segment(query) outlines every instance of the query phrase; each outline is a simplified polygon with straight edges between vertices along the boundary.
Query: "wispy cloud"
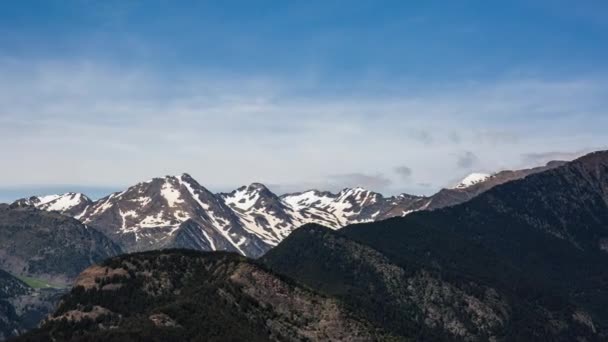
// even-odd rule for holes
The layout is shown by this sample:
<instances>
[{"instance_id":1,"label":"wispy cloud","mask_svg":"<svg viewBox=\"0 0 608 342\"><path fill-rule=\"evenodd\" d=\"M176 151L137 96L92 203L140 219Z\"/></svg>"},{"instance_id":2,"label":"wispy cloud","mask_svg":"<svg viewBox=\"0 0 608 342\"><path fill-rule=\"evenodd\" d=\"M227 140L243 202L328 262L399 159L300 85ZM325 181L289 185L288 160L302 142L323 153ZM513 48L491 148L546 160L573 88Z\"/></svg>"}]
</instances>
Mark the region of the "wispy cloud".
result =
<instances>
[{"instance_id":1,"label":"wispy cloud","mask_svg":"<svg viewBox=\"0 0 608 342\"><path fill-rule=\"evenodd\" d=\"M413 171L410 167L404 166L400 166L395 168L395 173L400 176L403 180L409 180L413 173Z\"/></svg>"},{"instance_id":2,"label":"wispy cloud","mask_svg":"<svg viewBox=\"0 0 608 342\"><path fill-rule=\"evenodd\" d=\"M478 162L478 158L474 153L470 151L466 151L458 156L457 161L457 166L462 169L470 169Z\"/></svg>"},{"instance_id":3,"label":"wispy cloud","mask_svg":"<svg viewBox=\"0 0 608 342\"><path fill-rule=\"evenodd\" d=\"M3 166L0 170L0 186L27 184L78 184L109 186L127 184L159 175L189 172L211 188L225 188L255 181L277 184L332 184L336 186L365 186L390 193L402 191L402 181L407 172L394 169L395 162L403 161L417 171L408 175L411 184L425 184L413 190L429 193L451 181L454 176L453 156L468 151L456 161L456 167L489 170L516 167L523 163L530 163L543 158L533 158L532 153L577 150L606 144L604 127L608 127L608 83L602 78L569 80L509 79L447 85L440 88L422 87L413 92L393 92L387 95L364 86L346 91L328 91L322 83L304 75L287 80L279 78L224 75L193 70L172 75L159 74L145 68L125 70L118 66L79 61L68 63L5 60L0 60L0 141L3 150ZM385 80L395 88L408 82L403 80Z\"/></svg>"}]
</instances>

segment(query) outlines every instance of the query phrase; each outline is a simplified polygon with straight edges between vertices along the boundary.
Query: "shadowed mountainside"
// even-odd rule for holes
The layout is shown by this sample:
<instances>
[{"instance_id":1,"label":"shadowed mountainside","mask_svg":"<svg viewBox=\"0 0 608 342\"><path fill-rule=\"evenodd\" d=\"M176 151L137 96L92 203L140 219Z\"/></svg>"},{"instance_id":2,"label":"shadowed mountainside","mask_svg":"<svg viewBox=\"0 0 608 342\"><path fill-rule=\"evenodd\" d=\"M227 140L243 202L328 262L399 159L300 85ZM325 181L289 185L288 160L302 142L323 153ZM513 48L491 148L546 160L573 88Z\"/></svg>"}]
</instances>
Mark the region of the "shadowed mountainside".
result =
<instances>
[{"instance_id":1,"label":"shadowed mountainside","mask_svg":"<svg viewBox=\"0 0 608 342\"><path fill-rule=\"evenodd\" d=\"M68 284L83 270L90 265L120 253L120 248L101 233L96 230L86 226L74 219L55 212L48 212L27 207L23 208L12 208L6 207L0 210L0 268L16 275L21 275L43 279L51 283Z\"/></svg>"},{"instance_id":2,"label":"shadowed mountainside","mask_svg":"<svg viewBox=\"0 0 608 342\"><path fill-rule=\"evenodd\" d=\"M119 256L87 269L79 276L73 289L62 301L56 312L40 328L20 337L16 341L46 341L50 339L78 341L163 341L174 340L235 341L367 341L390 338L363 320L355 317L335 300L315 293L277 275L236 254L222 252L208 253L184 250L166 250Z\"/></svg>"},{"instance_id":3,"label":"shadowed mountainside","mask_svg":"<svg viewBox=\"0 0 608 342\"><path fill-rule=\"evenodd\" d=\"M350 308L378 326L396 335L403 336L415 336L416 340L456 340L477 341L496 340L515 341L538 340L567 341L583 338L589 341L599 340L594 327L586 324L587 314L564 299L540 295L534 299L522 297L506 288L494 287L480 279L456 277L435 267L427 267L412 263L396 264L388 257L370 247L352 240L342 234L317 225L307 225L296 231L282 243L263 257L261 261L274 271L292 278L313 289L340 299Z\"/></svg>"}]
</instances>

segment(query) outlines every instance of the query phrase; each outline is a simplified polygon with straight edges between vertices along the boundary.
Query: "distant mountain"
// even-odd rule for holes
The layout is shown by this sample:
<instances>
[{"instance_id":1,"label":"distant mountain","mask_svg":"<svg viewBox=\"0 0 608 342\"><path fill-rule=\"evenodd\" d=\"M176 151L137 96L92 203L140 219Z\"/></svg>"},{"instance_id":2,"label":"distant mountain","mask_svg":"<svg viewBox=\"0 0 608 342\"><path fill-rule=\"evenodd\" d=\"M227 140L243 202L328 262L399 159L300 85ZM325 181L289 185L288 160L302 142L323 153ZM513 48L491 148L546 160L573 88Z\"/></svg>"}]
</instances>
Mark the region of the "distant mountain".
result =
<instances>
[{"instance_id":1,"label":"distant mountain","mask_svg":"<svg viewBox=\"0 0 608 342\"><path fill-rule=\"evenodd\" d=\"M98 231L81 223L77 220L57 213L44 211L29 207L5 207L0 209L0 268L16 275L20 275L43 279L49 282L59 284L68 284L84 269L92 264L121 253L120 248Z\"/></svg>"},{"instance_id":2,"label":"distant mountain","mask_svg":"<svg viewBox=\"0 0 608 342\"><path fill-rule=\"evenodd\" d=\"M64 297L56 312L40 327L15 341L46 341L55 340L86 341L307 341L362 341L385 340L390 338L364 320L343 308L337 301L299 286L235 254L223 253L205 253L181 250L167 250L126 255L110 259L97 266L90 267L81 274L70 294Z\"/></svg>"},{"instance_id":3,"label":"distant mountain","mask_svg":"<svg viewBox=\"0 0 608 342\"><path fill-rule=\"evenodd\" d=\"M519 179L555 168L567 163L563 161L553 161L543 166L528 169L514 170L505 170L490 175L478 173L474 173L466 177L462 180L453 188L445 188L430 197L425 197L420 203L421 205L413 210L410 206L402 206L398 204L383 214L377 219L387 219L392 217L403 216L401 213L411 213L415 211L426 210L433 210L456 205L468 201L498 185Z\"/></svg>"},{"instance_id":4,"label":"distant mountain","mask_svg":"<svg viewBox=\"0 0 608 342\"><path fill-rule=\"evenodd\" d=\"M457 184L454 188L455 189L465 189L476 184L478 184L484 182L489 178L492 176L490 174L478 173L472 173L466 177Z\"/></svg>"},{"instance_id":5,"label":"distant mountain","mask_svg":"<svg viewBox=\"0 0 608 342\"><path fill-rule=\"evenodd\" d=\"M403 218L395 218L379 222L349 226L339 231L349 238L370 246L388 257L392 263L405 268L413 266L433 270L447 277L479 281L502 291L514 293L518 298L546 303L557 310L564 307L560 302L564 300L581 309L580 314L573 315L579 322L600 332L605 340L608 323L608 273L606 267L608 260L608 151L591 154L561 166L495 187L460 205L433 211L415 213Z\"/></svg>"},{"instance_id":6,"label":"distant mountain","mask_svg":"<svg viewBox=\"0 0 608 342\"><path fill-rule=\"evenodd\" d=\"M264 242L270 246L274 246L284 239L293 229L301 224L301 218L297 216L291 206L273 193L261 183L254 183L250 185L242 187L229 193L223 193L218 195L224 202L235 214L238 218L241 225L247 230L259 236Z\"/></svg>"},{"instance_id":7,"label":"distant mountain","mask_svg":"<svg viewBox=\"0 0 608 342\"><path fill-rule=\"evenodd\" d=\"M596 341L601 340L593 327L584 323L588 316L584 311L566 301L541 295L534 298L521 298L508 289L492 287L482 279L459 277L445 273L435 267L426 267L415 262L396 264L391 258L364 244L356 242L338 232L316 225L308 225L299 229L265 255L261 261L270 268L324 294L336 297L346 304L348 308L385 330L401 338L413 337L421 341L459 340L468 341L568 341L577 340ZM500 269L503 265L496 263L495 268Z\"/></svg>"},{"instance_id":8,"label":"distant mountain","mask_svg":"<svg viewBox=\"0 0 608 342\"><path fill-rule=\"evenodd\" d=\"M314 223L336 229L352 224L377 221L422 210L431 210L464 202L499 184L558 166L560 163L552 163L544 167L526 170L505 171L486 177L468 177L455 189L444 189L435 195L428 197L414 196L405 194L389 197L360 188L345 189L336 194L314 190L277 196L261 183L255 183L227 193L213 194L187 174L152 179L93 202L83 195L71 193L63 195L33 197L15 202L13 206L31 206L50 211L55 210L78 219L84 223L101 231L121 246L124 251L139 251L166 248L185 248L208 251L213 250L233 251L250 257L258 257L279 243L295 229L305 224Z\"/></svg>"},{"instance_id":9,"label":"distant mountain","mask_svg":"<svg viewBox=\"0 0 608 342\"><path fill-rule=\"evenodd\" d=\"M78 217L84 210L88 206L92 204L92 201L86 196L80 193L73 193L71 192L59 195L35 196L18 200L14 202L14 206L24 207L25 206L32 206L38 209L49 211L57 211L63 214L70 216Z\"/></svg>"},{"instance_id":10,"label":"distant mountain","mask_svg":"<svg viewBox=\"0 0 608 342\"><path fill-rule=\"evenodd\" d=\"M412 211L418 210L424 206L425 198L405 194L394 197L385 198L380 194L358 187L351 189L345 189L337 194L326 192L320 192L313 190L301 193L282 195L282 200L291 206L301 218L301 223L317 223L331 228L337 229L349 224L374 221L384 216L386 212L397 206L408 209L394 216L400 216Z\"/></svg>"},{"instance_id":11,"label":"distant mountain","mask_svg":"<svg viewBox=\"0 0 608 342\"><path fill-rule=\"evenodd\" d=\"M235 252L252 257L259 257L282 240L298 227L307 223L320 223L336 229L349 223L373 221L387 207L395 204L415 208L422 197L403 195L397 197L385 198L381 195L361 188L346 189L337 194L313 191L277 196L262 184L256 183L242 187L230 193L214 194L202 186L186 173L180 176L166 176L137 184L121 192L115 193L93 202L84 207L61 207L56 203L67 203L58 196L33 197L16 201L12 207L25 207L32 206L47 210L55 210L68 215L72 214L85 224L99 230L116 242L126 251L140 251L167 248L186 248L205 251L218 250Z\"/></svg>"},{"instance_id":12,"label":"distant mountain","mask_svg":"<svg viewBox=\"0 0 608 342\"><path fill-rule=\"evenodd\" d=\"M243 227L240 218L224 201L221 196L215 195L202 186L186 173L178 177L170 176L155 179L135 185L119 193L115 193L99 200L90 205L79 218L84 223L98 229L115 241L126 251L139 251L166 248L187 248L201 250L216 250L231 251L254 257L261 255L270 247L258 234Z\"/></svg>"}]
</instances>

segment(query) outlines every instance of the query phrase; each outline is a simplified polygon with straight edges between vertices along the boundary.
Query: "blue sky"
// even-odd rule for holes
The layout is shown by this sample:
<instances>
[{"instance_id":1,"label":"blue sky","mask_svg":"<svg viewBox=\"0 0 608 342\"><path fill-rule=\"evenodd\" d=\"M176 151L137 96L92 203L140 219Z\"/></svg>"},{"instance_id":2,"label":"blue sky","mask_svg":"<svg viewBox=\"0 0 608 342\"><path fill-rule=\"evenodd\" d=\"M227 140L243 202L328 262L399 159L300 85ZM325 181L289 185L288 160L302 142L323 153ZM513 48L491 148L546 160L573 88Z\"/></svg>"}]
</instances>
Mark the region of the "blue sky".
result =
<instances>
[{"instance_id":1,"label":"blue sky","mask_svg":"<svg viewBox=\"0 0 608 342\"><path fill-rule=\"evenodd\" d=\"M188 172L212 190L225 190L257 180L268 184L278 192L317 187L332 189L360 185L389 194L403 191L427 195L473 171L485 171L532 166L554 159L567 159L608 145L605 130L608 125L608 3L604 1L219 1L155 1L27 0L2 3L0 20L0 139L5 161L0 169L0 200L9 200L21 194L76 189L114 189L156 176Z\"/></svg>"}]
</instances>

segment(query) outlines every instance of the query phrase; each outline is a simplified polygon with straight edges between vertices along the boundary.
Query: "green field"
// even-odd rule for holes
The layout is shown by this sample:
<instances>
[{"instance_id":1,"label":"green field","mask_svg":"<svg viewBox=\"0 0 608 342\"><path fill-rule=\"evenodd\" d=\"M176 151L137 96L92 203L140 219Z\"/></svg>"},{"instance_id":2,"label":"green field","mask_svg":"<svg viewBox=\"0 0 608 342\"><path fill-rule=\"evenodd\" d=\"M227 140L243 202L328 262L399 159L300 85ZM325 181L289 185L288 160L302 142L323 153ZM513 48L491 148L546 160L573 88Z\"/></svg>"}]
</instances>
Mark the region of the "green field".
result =
<instances>
[{"instance_id":1,"label":"green field","mask_svg":"<svg viewBox=\"0 0 608 342\"><path fill-rule=\"evenodd\" d=\"M23 276L15 276L19 279L25 283L29 286L36 289L45 288L63 288L66 286L64 285L52 284L40 279Z\"/></svg>"}]
</instances>

